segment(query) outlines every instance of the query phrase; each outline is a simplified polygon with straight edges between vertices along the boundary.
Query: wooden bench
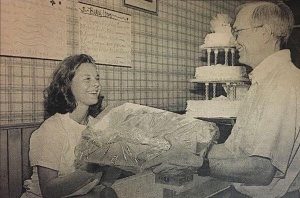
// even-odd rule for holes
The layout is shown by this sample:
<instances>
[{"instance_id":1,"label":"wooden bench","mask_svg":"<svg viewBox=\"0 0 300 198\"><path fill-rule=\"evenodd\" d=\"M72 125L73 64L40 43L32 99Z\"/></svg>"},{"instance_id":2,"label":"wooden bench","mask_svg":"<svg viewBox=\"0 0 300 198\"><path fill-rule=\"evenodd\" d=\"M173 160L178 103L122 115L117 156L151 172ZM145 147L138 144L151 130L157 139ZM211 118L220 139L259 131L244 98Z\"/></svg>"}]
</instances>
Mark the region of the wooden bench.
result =
<instances>
[{"instance_id":1,"label":"wooden bench","mask_svg":"<svg viewBox=\"0 0 300 198\"><path fill-rule=\"evenodd\" d=\"M0 198L11 198L20 197L23 191L23 181L31 177L32 171L31 167L30 167L28 154L29 148L29 143L30 137L32 133L41 123L33 123L31 124L22 124L11 126L1 126L0 131L0 168L1 172L0 185Z\"/></svg>"}]
</instances>

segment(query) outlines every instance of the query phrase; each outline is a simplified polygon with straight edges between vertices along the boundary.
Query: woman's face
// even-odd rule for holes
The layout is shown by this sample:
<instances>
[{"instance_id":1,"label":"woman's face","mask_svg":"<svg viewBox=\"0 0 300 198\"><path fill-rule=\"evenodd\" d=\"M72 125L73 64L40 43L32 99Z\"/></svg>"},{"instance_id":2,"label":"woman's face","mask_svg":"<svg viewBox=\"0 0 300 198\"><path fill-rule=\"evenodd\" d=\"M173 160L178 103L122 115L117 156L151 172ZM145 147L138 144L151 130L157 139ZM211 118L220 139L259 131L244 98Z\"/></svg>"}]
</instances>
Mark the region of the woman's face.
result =
<instances>
[{"instance_id":1,"label":"woman's face","mask_svg":"<svg viewBox=\"0 0 300 198\"><path fill-rule=\"evenodd\" d=\"M91 63L84 63L80 65L76 71L71 83L71 89L77 103L77 107L82 106L89 106L97 103L98 101L98 97L100 93L101 90L100 79L98 72L95 65Z\"/></svg>"}]
</instances>

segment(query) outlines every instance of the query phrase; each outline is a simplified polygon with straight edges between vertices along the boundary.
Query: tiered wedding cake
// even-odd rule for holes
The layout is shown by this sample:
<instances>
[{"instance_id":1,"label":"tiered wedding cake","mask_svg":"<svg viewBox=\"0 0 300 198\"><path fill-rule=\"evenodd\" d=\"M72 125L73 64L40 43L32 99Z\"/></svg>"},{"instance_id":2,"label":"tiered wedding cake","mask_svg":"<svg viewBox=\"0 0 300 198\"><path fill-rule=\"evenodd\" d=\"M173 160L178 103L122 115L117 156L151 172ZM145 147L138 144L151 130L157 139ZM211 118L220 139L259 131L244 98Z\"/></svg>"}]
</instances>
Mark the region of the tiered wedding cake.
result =
<instances>
[{"instance_id":1,"label":"tiered wedding cake","mask_svg":"<svg viewBox=\"0 0 300 198\"><path fill-rule=\"evenodd\" d=\"M210 118L224 118L236 117L236 115L240 105L240 100L244 95L248 88L248 86L244 82L248 81L245 67L241 66L234 66L235 52L233 41L233 37L231 33L230 19L227 15L219 14L210 22L212 33L206 35L204 43L200 48L207 51L207 66L201 66L196 68L194 79L190 80L192 82L205 84L205 100L191 100L187 101L186 113L188 116ZM217 88L217 84L221 84L225 91L227 96L217 96L216 90ZM224 64L220 64L219 57L220 55L224 55ZM229 58L230 54L232 58Z\"/></svg>"}]
</instances>

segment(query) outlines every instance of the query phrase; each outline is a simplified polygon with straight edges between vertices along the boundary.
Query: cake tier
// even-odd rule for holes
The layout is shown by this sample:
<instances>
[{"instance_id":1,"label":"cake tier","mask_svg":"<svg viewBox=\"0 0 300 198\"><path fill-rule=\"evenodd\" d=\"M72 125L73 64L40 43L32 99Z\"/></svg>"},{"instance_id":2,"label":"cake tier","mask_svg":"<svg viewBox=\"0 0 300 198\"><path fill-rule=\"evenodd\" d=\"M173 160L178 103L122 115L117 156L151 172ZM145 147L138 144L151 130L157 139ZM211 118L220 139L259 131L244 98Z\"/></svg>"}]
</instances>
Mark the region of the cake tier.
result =
<instances>
[{"instance_id":1,"label":"cake tier","mask_svg":"<svg viewBox=\"0 0 300 198\"><path fill-rule=\"evenodd\" d=\"M205 36L204 44L200 46L201 48L214 47L219 47L226 46L226 47L230 46L234 46L233 42L233 38L231 33L210 33Z\"/></svg>"},{"instance_id":2,"label":"cake tier","mask_svg":"<svg viewBox=\"0 0 300 198\"><path fill-rule=\"evenodd\" d=\"M196 79L197 80L205 82L209 82L228 81L245 81L247 80L247 76L246 69L244 66L229 66L217 64L217 65L196 67L195 77Z\"/></svg>"},{"instance_id":3,"label":"cake tier","mask_svg":"<svg viewBox=\"0 0 300 198\"><path fill-rule=\"evenodd\" d=\"M239 107L241 102L240 100L188 100L187 102L186 115L189 116L196 118L201 118L199 117L208 118L229 118L236 117L238 112Z\"/></svg>"}]
</instances>

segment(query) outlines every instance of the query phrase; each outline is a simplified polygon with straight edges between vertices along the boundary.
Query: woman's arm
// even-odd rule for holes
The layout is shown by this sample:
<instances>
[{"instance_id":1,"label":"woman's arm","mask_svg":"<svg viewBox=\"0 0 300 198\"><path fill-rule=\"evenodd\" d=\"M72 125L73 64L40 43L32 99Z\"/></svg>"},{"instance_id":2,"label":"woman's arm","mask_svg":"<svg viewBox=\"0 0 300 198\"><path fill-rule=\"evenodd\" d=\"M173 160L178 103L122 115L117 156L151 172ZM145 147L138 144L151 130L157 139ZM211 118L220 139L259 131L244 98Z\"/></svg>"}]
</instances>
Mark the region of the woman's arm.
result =
<instances>
[{"instance_id":1,"label":"woman's arm","mask_svg":"<svg viewBox=\"0 0 300 198\"><path fill-rule=\"evenodd\" d=\"M38 166L38 174L40 187L42 195L46 198L50 197L52 198L61 197L69 195L73 193L82 187L95 179L99 179L100 180L102 174L100 173L97 174L93 173L89 173L85 171L81 170L76 170L76 171L72 173L62 177L58 177L58 171L44 167L40 166Z\"/></svg>"}]
</instances>

